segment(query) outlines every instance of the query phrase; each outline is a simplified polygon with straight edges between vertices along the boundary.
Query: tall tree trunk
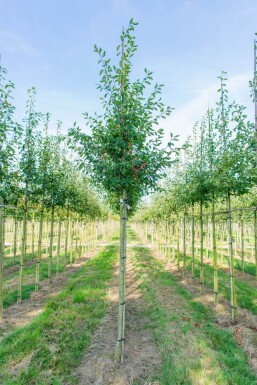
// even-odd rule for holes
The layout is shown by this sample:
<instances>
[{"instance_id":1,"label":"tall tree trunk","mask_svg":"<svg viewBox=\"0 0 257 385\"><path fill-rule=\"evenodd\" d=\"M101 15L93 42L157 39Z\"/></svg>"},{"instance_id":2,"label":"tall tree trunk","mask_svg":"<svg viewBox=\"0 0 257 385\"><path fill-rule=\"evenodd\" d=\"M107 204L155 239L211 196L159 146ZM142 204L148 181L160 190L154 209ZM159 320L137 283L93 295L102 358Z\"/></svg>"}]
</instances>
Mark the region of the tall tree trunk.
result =
<instances>
[{"instance_id":1,"label":"tall tree trunk","mask_svg":"<svg viewBox=\"0 0 257 385\"><path fill-rule=\"evenodd\" d=\"M123 362L124 349L125 337L125 308L126 286L126 238L127 216L127 205L126 201L127 199L127 195L126 190L123 190L123 194L121 202L120 221L120 253L119 276L119 301L118 324L118 335L116 347L115 356L117 361Z\"/></svg>"},{"instance_id":2,"label":"tall tree trunk","mask_svg":"<svg viewBox=\"0 0 257 385\"><path fill-rule=\"evenodd\" d=\"M233 248L232 231L231 210L231 199L230 192L228 189L227 194L227 210L228 214L227 218L228 228L229 253L230 263L230 276L231 296L231 313L232 323L235 323L236 319L236 311L237 307L236 292L235 280L234 261Z\"/></svg>"}]
</instances>

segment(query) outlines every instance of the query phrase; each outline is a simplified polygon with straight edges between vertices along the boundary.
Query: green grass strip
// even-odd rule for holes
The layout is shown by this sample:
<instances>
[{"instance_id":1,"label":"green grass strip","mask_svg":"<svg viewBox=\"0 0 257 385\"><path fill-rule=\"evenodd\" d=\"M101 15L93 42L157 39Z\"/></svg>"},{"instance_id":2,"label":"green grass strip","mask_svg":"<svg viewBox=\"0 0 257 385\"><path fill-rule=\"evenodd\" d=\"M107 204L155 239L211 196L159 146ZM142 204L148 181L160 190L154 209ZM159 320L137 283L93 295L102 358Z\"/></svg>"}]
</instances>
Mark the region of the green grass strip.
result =
<instances>
[{"instance_id":1,"label":"green grass strip","mask_svg":"<svg viewBox=\"0 0 257 385\"><path fill-rule=\"evenodd\" d=\"M93 332L106 312L108 304L106 296L109 282L113 276L114 264L117 259L117 247L109 246L92 259L77 272L71 276L66 287L59 295L48 301L45 310L26 327L16 330L1 341L0 354L0 374L0 383L6 385L47 385L76 384L77 380L74 370L79 364L90 341ZM15 368L16 364L18 373L8 374L8 368Z\"/></svg>"},{"instance_id":2,"label":"green grass strip","mask_svg":"<svg viewBox=\"0 0 257 385\"><path fill-rule=\"evenodd\" d=\"M250 310L253 314L257 314L257 304L256 300L257 296L257 288L252 286L251 284L247 282L237 278L236 281L236 287L237 299L238 305L242 308ZM227 300L230 300L231 291L230 290L230 276L221 270L218 271L219 283L219 293L223 295ZM213 288L213 266L206 264L204 266L204 282L207 287ZM200 278L200 273L199 260L195 260L195 276ZM186 257L186 269L191 272L191 257Z\"/></svg>"},{"instance_id":3,"label":"green grass strip","mask_svg":"<svg viewBox=\"0 0 257 385\"><path fill-rule=\"evenodd\" d=\"M8 287L8 282L13 279L17 277L17 287L18 287L18 283L19 270L11 274L7 275L4 279L3 298L3 303L4 309L16 303L18 295L18 290L17 288L13 289L13 286ZM36 260L34 265L25 266L24 271L24 276L25 280L27 279L35 281L36 267ZM41 259L40 268L40 282L48 278L48 258ZM35 284L27 284L25 283L22 289L22 299L29 299L32 293L35 289ZM59 274L65 270L64 260L63 262L63 256L59 256ZM57 258L58 257L54 256L52 262L52 273L54 276L57 272L57 268L56 264L57 262ZM71 254L67 253L67 260L68 262ZM73 262L75 262L74 259L73 257ZM67 265L69 266L69 262Z\"/></svg>"},{"instance_id":4,"label":"green grass strip","mask_svg":"<svg viewBox=\"0 0 257 385\"><path fill-rule=\"evenodd\" d=\"M208 385L252 385L256 383L257 379L250 371L246 354L237 344L231 332L214 326L214 314L210 309L195 301L185 289L181 287L171 273L165 271L161 263L151 256L151 252L146 248L135 247L132 259L136 270L137 278L143 280L141 287L145 299L148 305L145 314L150 320L148 327L152 329L161 352L162 364L160 371L152 380L161 385L197 385L201 384ZM171 304L164 306L160 298L160 290L163 296L170 299ZM144 384L141 380L135 381L134 385Z\"/></svg>"}]
</instances>

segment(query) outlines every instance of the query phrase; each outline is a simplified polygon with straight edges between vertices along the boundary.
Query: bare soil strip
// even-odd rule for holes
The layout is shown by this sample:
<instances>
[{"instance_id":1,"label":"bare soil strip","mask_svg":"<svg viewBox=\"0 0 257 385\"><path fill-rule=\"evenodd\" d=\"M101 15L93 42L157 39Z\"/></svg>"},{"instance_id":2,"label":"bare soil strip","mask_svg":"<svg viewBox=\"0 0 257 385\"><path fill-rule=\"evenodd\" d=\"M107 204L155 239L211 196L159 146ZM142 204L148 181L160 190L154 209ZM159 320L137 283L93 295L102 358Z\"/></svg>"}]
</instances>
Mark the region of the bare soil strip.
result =
<instances>
[{"instance_id":1,"label":"bare soil strip","mask_svg":"<svg viewBox=\"0 0 257 385\"><path fill-rule=\"evenodd\" d=\"M145 326L149 320L143 314L142 310L146 308L147 304L143 300L138 286L140 282L135 279L134 268L128 259L127 289L126 304L126 336L124 363L122 364L116 362L114 358L114 352L116 343L118 303L118 267L116 267L116 271L109 293L108 297L110 304L107 314L102 321L101 326L97 329L92 338L92 342L78 370L79 381L79 385L132 385L136 379L144 380L144 384L150 384L147 379L161 362L158 351L151 332Z\"/></svg>"}]
</instances>

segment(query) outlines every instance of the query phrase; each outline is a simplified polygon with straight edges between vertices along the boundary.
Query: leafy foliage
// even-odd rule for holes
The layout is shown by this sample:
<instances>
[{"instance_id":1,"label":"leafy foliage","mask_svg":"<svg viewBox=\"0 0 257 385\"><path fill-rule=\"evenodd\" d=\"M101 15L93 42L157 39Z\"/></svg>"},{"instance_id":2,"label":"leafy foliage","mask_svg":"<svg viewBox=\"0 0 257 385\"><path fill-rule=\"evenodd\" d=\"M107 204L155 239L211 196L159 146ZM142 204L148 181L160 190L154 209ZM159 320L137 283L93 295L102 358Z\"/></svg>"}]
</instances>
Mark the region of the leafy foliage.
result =
<instances>
[{"instance_id":1,"label":"leafy foliage","mask_svg":"<svg viewBox=\"0 0 257 385\"><path fill-rule=\"evenodd\" d=\"M80 156L80 168L89 170L97 185L101 186L107 193L111 204L117 209L119 205L119 201L123 191L127 192L129 205L134 208L142 195L155 189L157 181L165 176L167 168L171 165L171 153L176 151L174 143L178 138L171 135L171 139L166 148L162 148L162 141L164 133L163 128L156 128L160 119L169 116L172 109L164 105L161 98L161 92L163 85L153 84L153 72L146 69L144 79L131 81L132 65L132 59L137 49L135 38L132 34L136 24L132 18L127 29L121 33L121 43L117 48L117 55L120 59L118 66L110 64L110 59L106 59L106 52L95 45L95 51L99 56L99 63L101 67L99 87L104 114L91 116L84 114L87 124L92 131L92 135L84 134L76 124L68 133L74 145ZM150 91L149 86L153 87Z\"/></svg>"}]
</instances>

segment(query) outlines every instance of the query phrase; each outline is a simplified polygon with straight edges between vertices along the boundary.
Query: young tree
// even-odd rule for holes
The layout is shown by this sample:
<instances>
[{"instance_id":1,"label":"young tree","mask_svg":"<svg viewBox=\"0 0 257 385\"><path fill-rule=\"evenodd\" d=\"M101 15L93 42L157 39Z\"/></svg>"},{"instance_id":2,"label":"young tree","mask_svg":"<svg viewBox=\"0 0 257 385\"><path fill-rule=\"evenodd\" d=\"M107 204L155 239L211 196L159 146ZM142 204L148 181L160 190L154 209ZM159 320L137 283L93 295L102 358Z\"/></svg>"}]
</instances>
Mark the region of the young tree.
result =
<instances>
[{"instance_id":1,"label":"young tree","mask_svg":"<svg viewBox=\"0 0 257 385\"><path fill-rule=\"evenodd\" d=\"M20 150L21 159L20 162L20 168L24 191L23 225L22 230L22 250L20 258L20 269L18 289L18 304L21 304L22 300L22 291L24 276L24 261L26 258L27 232L28 202L35 192L35 188L37 180L36 166L37 160L36 155L35 144L37 141L37 134L36 129L42 117L41 114L35 111L35 105L36 89L33 87L28 90L28 99L26 107L27 108L25 121L24 119L25 127L23 141Z\"/></svg>"},{"instance_id":2,"label":"young tree","mask_svg":"<svg viewBox=\"0 0 257 385\"><path fill-rule=\"evenodd\" d=\"M121 33L121 43L117 48L117 54L120 58L118 65L110 65L110 59L106 59L106 52L95 46L95 50L98 54L101 67L98 89L102 94L103 115L90 116L85 113L85 118L92 131L92 135L87 135L75 124L69 134L77 146L77 150L80 157L80 166L93 175L95 182L105 190L111 204L116 210L120 209L121 232L120 245L119 313L118 326L118 335L116 349L116 356L117 360L123 361L125 319L125 288L126 266L126 227L128 211L128 207L132 213L142 195L156 188L157 181L165 176L167 167L171 165L171 152L175 150L174 142L177 138L171 135L171 139L166 148L162 148L162 141L164 132L162 128L155 129L160 119L165 118L171 113L171 108L164 106L161 97L162 85L156 84L151 92L147 88L153 81L152 72L146 69L144 79L131 81L132 59L137 49L133 33L136 23L131 19L128 28Z\"/></svg>"},{"instance_id":3,"label":"young tree","mask_svg":"<svg viewBox=\"0 0 257 385\"><path fill-rule=\"evenodd\" d=\"M6 75L7 71L0 66L0 321L2 317L3 299L3 275L4 245L4 234L5 212L4 204L10 203L10 197L13 196L16 190L16 178L15 155L17 149L16 144L21 132L20 126L14 122L14 116L15 108L12 103L12 92L14 88L14 84L10 81L6 81Z\"/></svg>"}]
</instances>

